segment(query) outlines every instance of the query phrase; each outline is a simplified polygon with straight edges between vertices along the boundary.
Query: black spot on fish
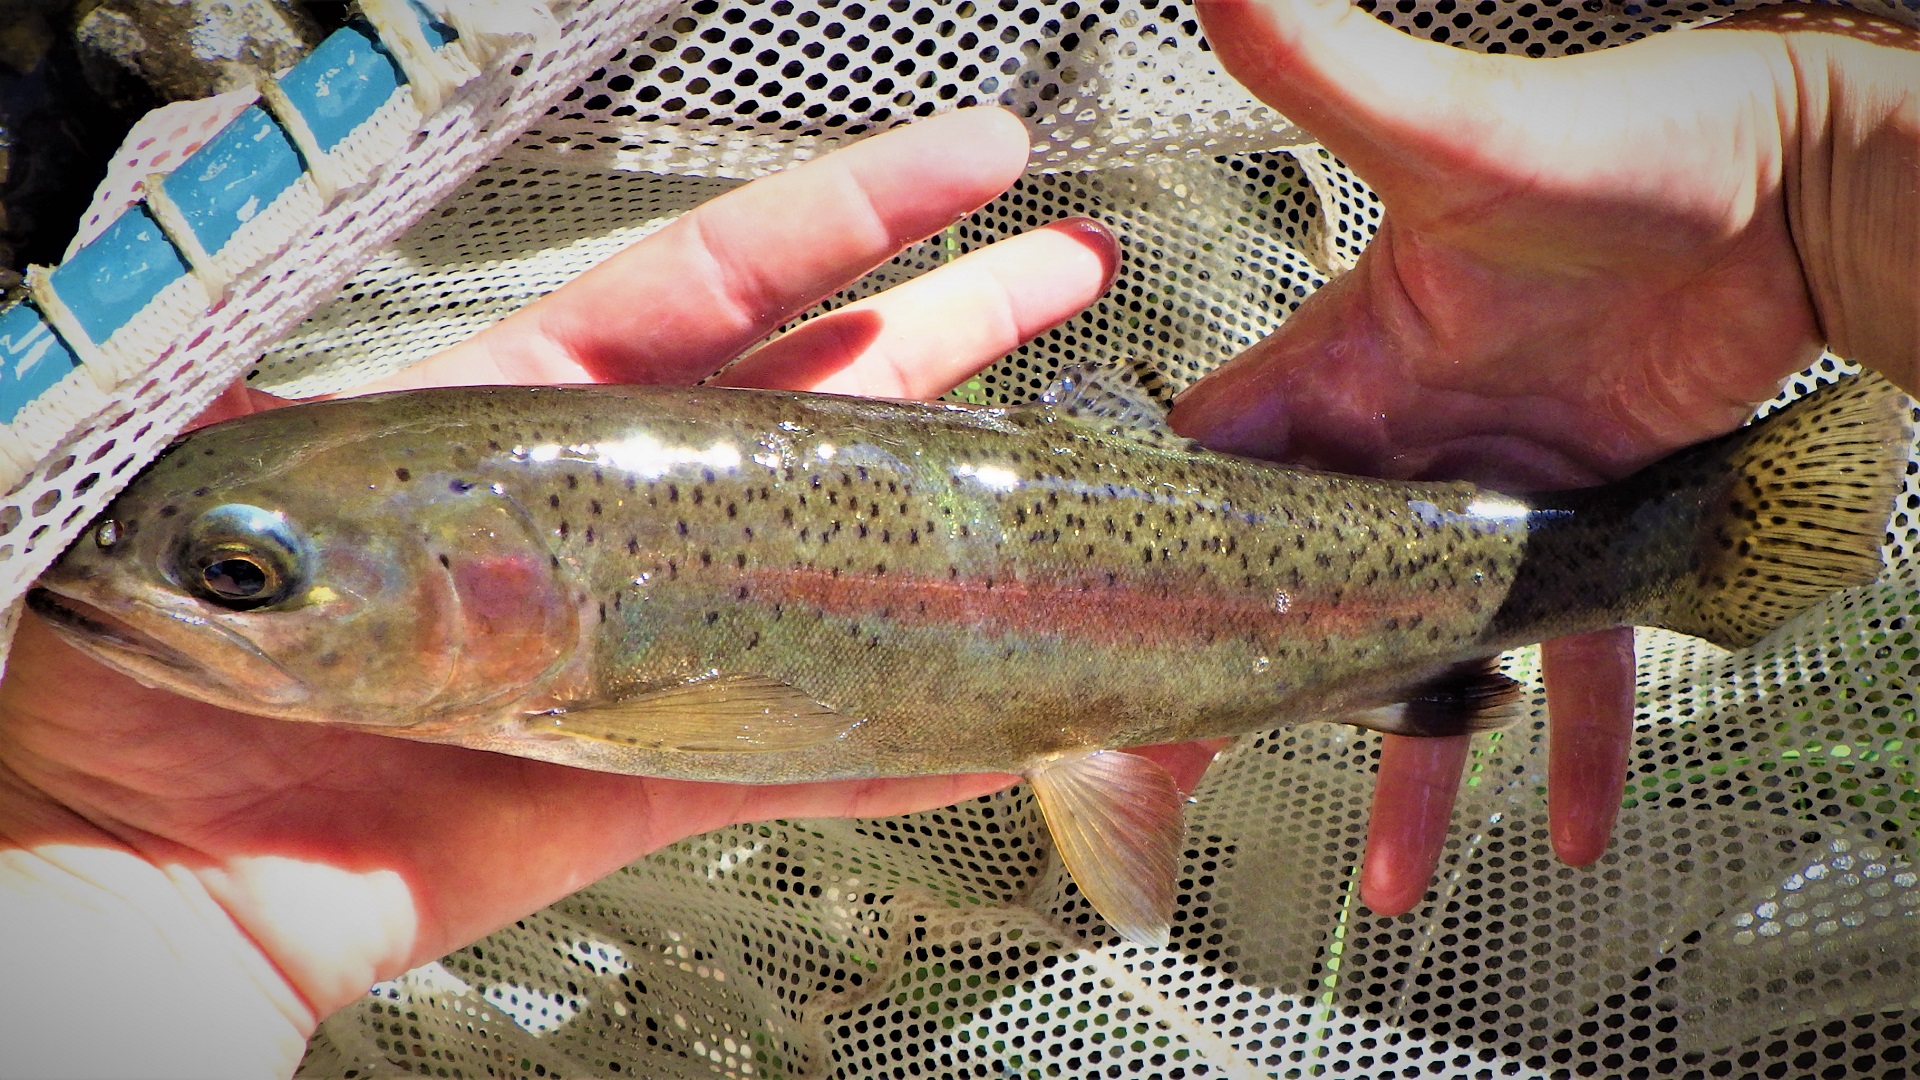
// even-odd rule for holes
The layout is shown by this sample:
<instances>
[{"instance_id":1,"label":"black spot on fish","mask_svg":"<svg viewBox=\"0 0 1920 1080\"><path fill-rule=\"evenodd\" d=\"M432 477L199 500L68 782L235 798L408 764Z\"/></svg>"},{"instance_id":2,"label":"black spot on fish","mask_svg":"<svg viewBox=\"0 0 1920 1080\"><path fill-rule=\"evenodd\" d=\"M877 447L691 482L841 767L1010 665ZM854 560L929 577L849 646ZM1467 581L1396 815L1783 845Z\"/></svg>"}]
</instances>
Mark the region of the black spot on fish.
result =
<instances>
[{"instance_id":1,"label":"black spot on fish","mask_svg":"<svg viewBox=\"0 0 1920 1080\"><path fill-rule=\"evenodd\" d=\"M631 555L637 555L639 552L639 545L636 537L630 536L627 542L627 552Z\"/></svg>"},{"instance_id":2,"label":"black spot on fish","mask_svg":"<svg viewBox=\"0 0 1920 1080\"><path fill-rule=\"evenodd\" d=\"M668 498L669 502L677 502L679 499L679 490L676 484L668 484Z\"/></svg>"},{"instance_id":3,"label":"black spot on fish","mask_svg":"<svg viewBox=\"0 0 1920 1080\"><path fill-rule=\"evenodd\" d=\"M442 553L438 555L438 561L443 569L450 569L450 559L448 554Z\"/></svg>"},{"instance_id":4,"label":"black spot on fish","mask_svg":"<svg viewBox=\"0 0 1920 1080\"><path fill-rule=\"evenodd\" d=\"M597 517L602 515L602 505L600 501L596 499L590 501L589 507L591 515Z\"/></svg>"},{"instance_id":5,"label":"black spot on fish","mask_svg":"<svg viewBox=\"0 0 1920 1080\"><path fill-rule=\"evenodd\" d=\"M578 486L578 481L577 476L569 472L566 476L566 483L569 490L576 490Z\"/></svg>"},{"instance_id":6,"label":"black spot on fish","mask_svg":"<svg viewBox=\"0 0 1920 1080\"><path fill-rule=\"evenodd\" d=\"M449 490L456 494L465 494L471 491L475 485L472 482L461 479L454 479L449 484Z\"/></svg>"},{"instance_id":7,"label":"black spot on fish","mask_svg":"<svg viewBox=\"0 0 1920 1080\"><path fill-rule=\"evenodd\" d=\"M561 538L565 539L569 536L570 530L569 523L564 519L559 522L558 529L558 533Z\"/></svg>"},{"instance_id":8,"label":"black spot on fish","mask_svg":"<svg viewBox=\"0 0 1920 1080\"><path fill-rule=\"evenodd\" d=\"M401 482L408 482L412 478L410 470L404 467L395 468L395 478Z\"/></svg>"},{"instance_id":9,"label":"black spot on fish","mask_svg":"<svg viewBox=\"0 0 1920 1080\"><path fill-rule=\"evenodd\" d=\"M161 507L156 513L158 517L165 518L170 518L178 514L178 509L176 505L169 504Z\"/></svg>"},{"instance_id":10,"label":"black spot on fish","mask_svg":"<svg viewBox=\"0 0 1920 1080\"><path fill-rule=\"evenodd\" d=\"M548 504L550 509L557 510L560 506L560 496L556 493L549 495Z\"/></svg>"}]
</instances>

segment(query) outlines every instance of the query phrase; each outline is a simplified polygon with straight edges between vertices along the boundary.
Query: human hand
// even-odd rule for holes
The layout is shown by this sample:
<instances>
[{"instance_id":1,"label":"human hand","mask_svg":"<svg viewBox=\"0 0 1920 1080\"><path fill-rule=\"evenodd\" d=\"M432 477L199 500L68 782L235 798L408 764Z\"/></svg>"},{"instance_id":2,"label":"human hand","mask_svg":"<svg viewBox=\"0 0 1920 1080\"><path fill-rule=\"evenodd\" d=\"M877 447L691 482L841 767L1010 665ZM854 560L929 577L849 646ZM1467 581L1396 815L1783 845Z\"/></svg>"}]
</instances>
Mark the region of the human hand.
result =
<instances>
[{"instance_id":1,"label":"human hand","mask_svg":"<svg viewBox=\"0 0 1920 1080\"><path fill-rule=\"evenodd\" d=\"M1013 777L971 776L759 787L613 776L463 749L239 715L144 688L72 651L30 617L20 629L0 691L0 894L10 906L0 951L12 978L35 978L35 1003L10 1004L0 1017L0 1042L26 1072L264 1075L291 1072L316 1022L384 979L474 940L672 841L735 822L785 817L890 815L947 804L998 789ZM1029 139L1020 123L999 110L971 110L884 135L717 199L535 304L385 386L501 382L690 381L705 376L793 316L913 242L959 220L1021 175ZM1087 222L1066 222L1019 236L812 322L746 356L725 381L908 397L933 396L1092 301L1109 283L1118 259L1111 236ZM92 938L110 943L111 989L132 995L113 1039L84 1038L63 1024L81 995L98 1001L104 981L82 953ZM1161 759L1191 783L1209 755L1201 748L1171 748ZM228 396L225 412L247 410L243 392Z\"/></svg>"},{"instance_id":2,"label":"human hand","mask_svg":"<svg viewBox=\"0 0 1920 1080\"><path fill-rule=\"evenodd\" d=\"M1853 203L1815 192L1798 164L1805 147L1829 146L1832 172L1866 190L1902 176L1911 195L1913 95L1883 94L1881 111L1842 122L1810 111L1795 72L1821 93L1872 73L1890 87L1914 85L1911 68L1883 53L1807 63L1835 37L1913 43L1912 31L1850 12L1786 7L1596 53L1545 61L1471 53L1406 37L1342 0L1204 0L1201 20L1222 63L1261 98L1310 131L1375 189L1387 209L1380 229L1352 271L1316 292L1277 332L1189 390L1173 411L1177 428L1214 448L1388 477L1466 478L1509 490L1583 486L1620 477L1668 453L1735 427L1829 342L1861 341L1858 357L1914 389L1913 266L1869 248L1898 242L1832 234ZM1548 806L1554 847L1564 861L1582 866L1603 854L1624 785L1635 688L1630 630L1546 643L1542 655L1552 711ZM1408 911L1423 896L1440 856L1467 741L1384 738L1361 890L1367 905L1384 915ZM1848 275L1803 260L1803 253L1837 248L1873 271ZM1878 231L1912 237L1915 216L1882 215ZM1847 94L1832 94L1833 115L1845 114Z\"/></svg>"}]
</instances>

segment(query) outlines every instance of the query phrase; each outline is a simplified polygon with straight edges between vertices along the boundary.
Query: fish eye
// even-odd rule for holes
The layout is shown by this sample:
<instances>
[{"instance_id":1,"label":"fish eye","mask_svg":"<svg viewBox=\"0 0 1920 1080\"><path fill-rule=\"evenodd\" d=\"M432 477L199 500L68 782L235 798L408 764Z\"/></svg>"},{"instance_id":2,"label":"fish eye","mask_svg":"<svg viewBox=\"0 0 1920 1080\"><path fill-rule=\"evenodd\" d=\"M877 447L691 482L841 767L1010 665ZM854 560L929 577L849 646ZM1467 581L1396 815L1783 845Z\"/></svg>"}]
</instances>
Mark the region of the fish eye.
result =
<instances>
[{"instance_id":1,"label":"fish eye","mask_svg":"<svg viewBox=\"0 0 1920 1080\"><path fill-rule=\"evenodd\" d=\"M187 589L207 601L234 610L249 610L281 603L299 591L304 584L306 543L281 515L250 506L231 504L210 509L194 523L177 557L175 576Z\"/></svg>"},{"instance_id":2,"label":"fish eye","mask_svg":"<svg viewBox=\"0 0 1920 1080\"><path fill-rule=\"evenodd\" d=\"M208 564L201 571L201 582L207 591L224 600L231 602L255 602L273 592L277 584L277 573L271 568L240 553Z\"/></svg>"}]
</instances>

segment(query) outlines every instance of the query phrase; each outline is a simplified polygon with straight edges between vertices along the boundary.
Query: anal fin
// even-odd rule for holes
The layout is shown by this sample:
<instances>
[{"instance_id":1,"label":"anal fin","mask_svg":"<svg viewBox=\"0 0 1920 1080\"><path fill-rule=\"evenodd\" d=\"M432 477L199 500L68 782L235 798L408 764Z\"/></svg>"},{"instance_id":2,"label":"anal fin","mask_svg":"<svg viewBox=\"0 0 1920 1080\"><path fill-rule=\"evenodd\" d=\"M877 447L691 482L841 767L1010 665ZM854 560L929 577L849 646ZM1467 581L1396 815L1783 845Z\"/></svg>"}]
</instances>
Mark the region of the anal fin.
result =
<instances>
[{"instance_id":1,"label":"anal fin","mask_svg":"<svg viewBox=\"0 0 1920 1080\"><path fill-rule=\"evenodd\" d=\"M1092 750L1059 755L1031 768L1025 773L1066 869L1097 912L1113 930L1135 944L1164 947L1169 942L1180 854L1184 837L1184 797L1166 770L1146 757L1116 751Z\"/></svg>"},{"instance_id":2,"label":"anal fin","mask_svg":"<svg viewBox=\"0 0 1920 1080\"><path fill-rule=\"evenodd\" d=\"M1496 670L1492 658L1459 664L1415 688L1403 702L1350 715L1346 721L1376 731L1413 737L1445 737L1489 731L1507 726L1521 717L1521 684Z\"/></svg>"}]
</instances>

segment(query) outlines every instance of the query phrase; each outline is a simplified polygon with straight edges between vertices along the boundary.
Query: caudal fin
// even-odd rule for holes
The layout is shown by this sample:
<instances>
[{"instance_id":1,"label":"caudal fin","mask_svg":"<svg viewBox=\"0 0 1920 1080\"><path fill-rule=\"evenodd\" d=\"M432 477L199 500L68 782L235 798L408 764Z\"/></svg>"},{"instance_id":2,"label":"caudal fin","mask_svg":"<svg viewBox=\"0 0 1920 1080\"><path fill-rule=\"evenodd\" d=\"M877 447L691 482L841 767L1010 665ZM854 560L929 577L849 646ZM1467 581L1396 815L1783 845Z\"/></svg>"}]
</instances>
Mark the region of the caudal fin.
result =
<instances>
[{"instance_id":1,"label":"caudal fin","mask_svg":"<svg viewBox=\"0 0 1920 1080\"><path fill-rule=\"evenodd\" d=\"M1737 477L1717 509L1709 509L1695 572L1682 578L1658 620L1659 624L1733 649L1749 645L1834 591L1875 581L1882 568L1881 545L1904 478L1913 437L1908 397L1877 374L1863 374L1823 388L1712 445L1712 457Z\"/></svg>"}]
</instances>

